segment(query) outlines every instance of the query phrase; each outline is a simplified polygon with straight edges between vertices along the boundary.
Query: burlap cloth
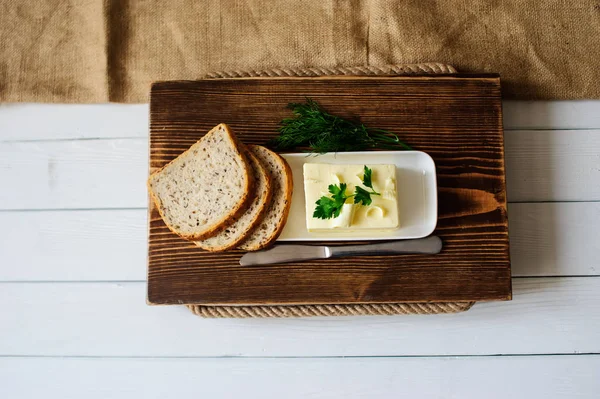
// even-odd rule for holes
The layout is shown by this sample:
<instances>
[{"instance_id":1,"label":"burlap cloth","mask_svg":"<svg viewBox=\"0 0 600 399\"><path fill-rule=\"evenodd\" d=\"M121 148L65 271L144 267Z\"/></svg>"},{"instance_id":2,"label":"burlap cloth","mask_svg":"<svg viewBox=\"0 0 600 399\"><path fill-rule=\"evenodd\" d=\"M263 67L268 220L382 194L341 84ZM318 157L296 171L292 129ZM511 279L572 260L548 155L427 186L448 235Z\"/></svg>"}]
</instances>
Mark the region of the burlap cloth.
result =
<instances>
[{"instance_id":1,"label":"burlap cloth","mask_svg":"<svg viewBox=\"0 0 600 399\"><path fill-rule=\"evenodd\" d=\"M1 0L0 5L0 101L85 102L147 102L149 83L156 80L196 79L212 71L312 67L326 68L357 65L381 65L439 60L453 65L465 72L499 72L503 77L504 97L526 99L567 99L600 98L600 3L596 0L455 0L449 1L417 0L203 0Z\"/></svg>"},{"instance_id":2,"label":"burlap cloth","mask_svg":"<svg viewBox=\"0 0 600 399\"><path fill-rule=\"evenodd\" d=\"M446 313L457 313L470 309L475 302L437 302L435 303L392 303L370 304L365 303L347 304L286 305L236 306L186 305L195 315L208 318L253 318L276 317L348 316L369 315L431 314ZM331 68L281 68L258 71L228 71L211 73L203 77L204 79L221 78L291 76L355 75L381 75L442 74L449 74L457 72L455 68L449 65L440 63L423 63L421 64L387 65L382 67L366 66Z\"/></svg>"}]
</instances>

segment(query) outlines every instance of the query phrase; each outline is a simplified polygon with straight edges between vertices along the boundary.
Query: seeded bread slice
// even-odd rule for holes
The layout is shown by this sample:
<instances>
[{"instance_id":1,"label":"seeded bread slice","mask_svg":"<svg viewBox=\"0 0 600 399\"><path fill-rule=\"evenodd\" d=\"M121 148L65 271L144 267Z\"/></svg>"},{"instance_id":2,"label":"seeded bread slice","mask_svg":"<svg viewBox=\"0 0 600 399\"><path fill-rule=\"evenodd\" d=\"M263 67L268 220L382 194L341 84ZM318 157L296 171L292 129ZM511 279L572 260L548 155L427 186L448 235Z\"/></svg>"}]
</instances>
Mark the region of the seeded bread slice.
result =
<instances>
[{"instance_id":1,"label":"seeded bread slice","mask_svg":"<svg viewBox=\"0 0 600 399\"><path fill-rule=\"evenodd\" d=\"M273 192L273 196L265 214L262 220L243 243L239 245L239 248L249 251L253 251L261 249L274 242L284 228L290 208L293 189L292 171L286 161L277 154L264 147L250 144L249 149L266 167L272 179Z\"/></svg>"},{"instance_id":2,"label":"seeded bread slice","mask_svg":"<svg viewBox=\"0 0 600 399\"><path fill-rule=\"evenodd\" d=\"M248 161L241 144L225 124L219 124L182 154L158 171L152 174L148 180L149 191L166 225L175 233L187 239L196 240L204 239L216 234L233 222L237 217L243 213L249 204L253 190L253 179Z\"/></svg>"},{"instance_id":3,"label":"seeded bread slice","mask_svg":"<svg viewBox=\"0 0 600 399\"><path fill-rule=\"evenodd\" d=\"M255 190L252 201L244 214L228 227L216 235L201 241L195 241L196 245L206 250L214 252L227 250L236 246L247 238L257 224L261 222L267 208L270 203L272 196L271 178L267 170L258 158L249 151L246 152L252 169L255 183Z\"/></svg>"}]
</instances>

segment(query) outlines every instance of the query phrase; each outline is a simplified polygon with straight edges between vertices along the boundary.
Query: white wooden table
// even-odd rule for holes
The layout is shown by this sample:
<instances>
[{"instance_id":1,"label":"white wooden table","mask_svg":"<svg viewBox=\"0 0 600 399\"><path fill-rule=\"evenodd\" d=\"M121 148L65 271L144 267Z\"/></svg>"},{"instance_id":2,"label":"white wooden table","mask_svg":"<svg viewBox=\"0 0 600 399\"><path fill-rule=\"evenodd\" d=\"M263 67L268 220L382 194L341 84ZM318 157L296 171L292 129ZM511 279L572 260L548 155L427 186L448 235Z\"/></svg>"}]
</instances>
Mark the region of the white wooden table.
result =
<instances>
[{"instance_id":1,"label":"white wooden table","mask_svg":"<svg viewBox=\"0 0 600 399\"><path fill-rule=\"evenodd\" d=\"M254 320L209 320L196 317L182 307L148 307L145 303L146 245L147 105L46 105L24 104L0 106L0 394L0 398L217 398L392 397L427 398L600 398L600 140L600 101L578 102L505 102L506 156L514 301L478 304L469 312L457 315Z\"/></svg>"}]
</instances>

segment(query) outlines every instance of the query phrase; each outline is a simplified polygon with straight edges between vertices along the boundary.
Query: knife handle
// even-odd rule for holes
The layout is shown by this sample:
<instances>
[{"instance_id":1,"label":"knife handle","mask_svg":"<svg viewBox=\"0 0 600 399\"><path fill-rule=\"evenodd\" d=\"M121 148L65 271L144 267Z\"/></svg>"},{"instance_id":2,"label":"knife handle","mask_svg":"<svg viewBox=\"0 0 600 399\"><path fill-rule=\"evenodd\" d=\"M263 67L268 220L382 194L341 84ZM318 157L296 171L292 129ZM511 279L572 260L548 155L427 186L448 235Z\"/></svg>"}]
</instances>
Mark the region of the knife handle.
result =
<instances>
[{"instance_id":1,"label":"knife handle","mask_svg":"<svg viewBox=\"0 0 600 399\"><path fill-rule=\"evenodd\" d=\"M357 255L412 254L436 254L440 252L442 248L442 240L436 236L431 236L421 239L403 240L381 243L361 245L329 246L330 257L337 257Z\"/></svg>"}]
</instances>

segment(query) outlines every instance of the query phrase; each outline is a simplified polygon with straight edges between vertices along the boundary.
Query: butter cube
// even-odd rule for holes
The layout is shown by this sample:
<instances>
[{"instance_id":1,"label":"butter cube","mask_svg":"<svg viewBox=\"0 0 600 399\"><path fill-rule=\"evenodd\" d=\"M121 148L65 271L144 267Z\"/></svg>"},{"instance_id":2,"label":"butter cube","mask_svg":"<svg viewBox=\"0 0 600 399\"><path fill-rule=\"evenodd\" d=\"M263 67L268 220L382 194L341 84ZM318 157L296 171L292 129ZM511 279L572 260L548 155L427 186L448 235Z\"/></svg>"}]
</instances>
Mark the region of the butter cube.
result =
<instances>
[{"instance_id":1,"label":"butter cube","mask_svg":"<svg viewBox=\"0 0 600 399\"><path fill-rule=\"evenodd\" d=\"M306 204L306 223L308 231L327 231L393 230L399 228L398 205L396 182L396 165L384 164L369 164L365 166L372 170L372 181L373 189L382 195L371 195L372 203L368 206L353 203L353 198L348 198L337 218L325 219L314 218L313 215L318 199L323 196L331 196L327 187L332 184L337 185L343 183L347 184L346 195L353 195L357 185L370 191L362 182L365 165L351 165L318 163L305 163L303 167L305 200Z\"/></svg>"}]
</instances>

